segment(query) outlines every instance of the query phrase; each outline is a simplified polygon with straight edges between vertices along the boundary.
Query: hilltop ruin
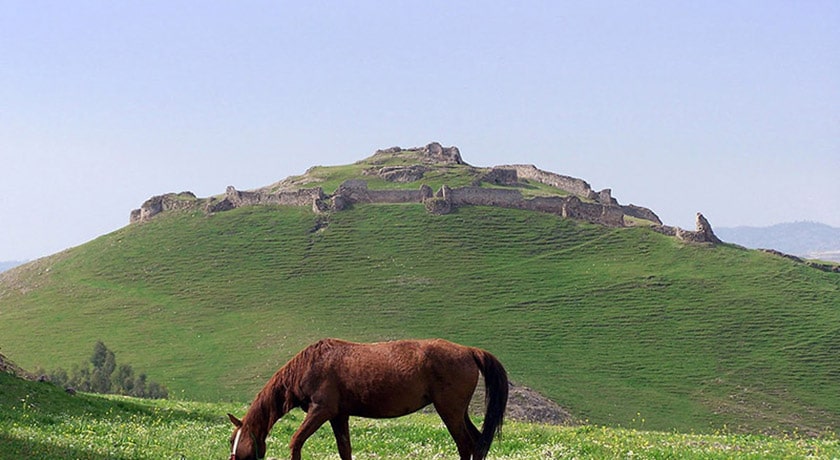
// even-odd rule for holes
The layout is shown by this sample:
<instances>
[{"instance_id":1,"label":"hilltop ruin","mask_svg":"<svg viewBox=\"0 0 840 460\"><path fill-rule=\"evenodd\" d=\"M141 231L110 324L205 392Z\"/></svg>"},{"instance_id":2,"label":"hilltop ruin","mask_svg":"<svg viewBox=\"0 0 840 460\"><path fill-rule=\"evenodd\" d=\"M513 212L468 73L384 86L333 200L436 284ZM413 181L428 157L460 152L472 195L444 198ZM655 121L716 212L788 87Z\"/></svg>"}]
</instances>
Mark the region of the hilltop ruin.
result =
<instances>
[{"instance_id":1,"label":"hilltop ruin","mask_svg":"<svg viewBox=\"0 0 840 460\"><path fill-rule=\"evenodd\" d=\"M371 176L390 182L408 183L420 182L417 189L369 189L367 179L351 179L344 182L330 195L320 187L306 187L289 178L271 187L242 192L229 185L223 196L200 199L190 192L172 193L152 197L130 213L130 224L145 222L162 212L184 209L200 209L207 213L217 213L245 206L268 205L309 206L317 213L339 212L356 204L379 203L422 203L431 214L447 214L459 206L490 206L537 211L608 226L619 227L644 223L656 231L688 241L697 242L720 243L706 219L698 213L696 231L690 231L664 225L652 210L640 206L619 204L608 188L597 192L584 180L541 170L533 165L505 165L488 168L474 168L464 162L457 147L443 147L437 142L423 147L404 149L397 147L376 151L364 164L363 176ZM459 165L467 167L475 177L471 185L459 187L442 186L436 191L422 182L424 175L442 165ZM525 197L519 187L530 182L543 184L567 193L562 195ZM397 158L406 164L386 165Z\"/></svg>"}]
</instances>

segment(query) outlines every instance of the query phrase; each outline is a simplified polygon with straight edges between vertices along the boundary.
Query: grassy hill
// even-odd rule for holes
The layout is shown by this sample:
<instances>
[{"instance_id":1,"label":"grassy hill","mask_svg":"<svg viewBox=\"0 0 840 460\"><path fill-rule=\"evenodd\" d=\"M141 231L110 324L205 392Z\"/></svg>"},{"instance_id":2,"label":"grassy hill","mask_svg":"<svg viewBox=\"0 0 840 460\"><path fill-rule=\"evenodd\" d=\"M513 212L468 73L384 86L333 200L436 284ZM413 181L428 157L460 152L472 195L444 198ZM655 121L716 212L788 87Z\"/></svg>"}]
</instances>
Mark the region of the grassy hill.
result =
<instances>
[{"instance_id":1,"label":"grassy hill","mask_svg":"<svg viewBox=\"0 0 840 460\"><path fill-rule=\"evenodd\" d=\"M247 402L277 368L307 343L328 335L357 341L411 337L440 337L489 349L503 361L514 380L535 388L592 423L627 426L644 418L646 429L712 432L724 426L733 431L795 431L817 433L840 425L840 277L767 254L731 246L690 245L644 228L609 228L526 211L485 207L463 207L451 214L433 217L419 204L361 205L324 217L304 208L267 206L240 208L208 216L200 212L169 212L141 225L131 225L81 246L0 274L0 348L26 368L69 366L86 358L94 341L102 339L122 360L148 372L150 378L166 384L175 398Z\"/></svg>"}]
</instances>

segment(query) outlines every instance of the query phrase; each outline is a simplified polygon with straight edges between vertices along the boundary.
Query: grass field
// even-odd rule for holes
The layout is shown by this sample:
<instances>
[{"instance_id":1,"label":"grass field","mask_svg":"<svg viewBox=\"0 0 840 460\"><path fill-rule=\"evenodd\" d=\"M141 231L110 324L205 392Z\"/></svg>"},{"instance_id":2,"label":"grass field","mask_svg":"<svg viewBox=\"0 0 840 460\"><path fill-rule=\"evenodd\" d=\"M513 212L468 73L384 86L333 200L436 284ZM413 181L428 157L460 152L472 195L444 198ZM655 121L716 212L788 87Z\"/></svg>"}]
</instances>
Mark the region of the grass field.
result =
<instances>
[{"instance_id":1,"label":"grass field","mask_svg":"<svg viewBox=\"0 0 840 460\"><path fill-rule=\"evenodd\" d=\"M306 344L328 335L357 341L414 337L440 337L488 349L502 360L514 380L543 392L580 418L599 425L628 426L644 418L644 429L712 433L725 427L732 432L819 433L840 427L840 278L779 257L730 246L689 245L643 228L605 228L532 212L467 206L447 216L431 216L419 205L364 205L323 218L304 208L252 207L217 214L169 213L142 225L129 226L81 246L3 274L0 292L0 348L25 368L69 366L86 358L95 340L103 340L119 357L167 386L177 400L248 401L277 368Z\"/></svg>"},{"instance_id":2,"label":"grass field","mask_svg":"<svg viewBox=\"0 0 840 460\"><path fill-rule=\"evenodd\" d=\"M24 382L0 371L0 459L36 458L58 460L196 459L225 458L229 455L228 439L232 429L224 413L244 413L246 405L233 403L200 403L180 401L154 401L80 394L71 397L48 383ZM598 426L560 427L510 422L505 425L502 439L494 442L489 459L627 459L725 459L840 458L840 444L836 437L812 438L739 435L724 433L705 435L645 431L642 420L637 420L638 428L610 428ZM405 418L380 421L361 419L350 420L355 459L407 459L457 458L454 443L435 414L416 414ZM268 440L269 458L287 458L289 438L305 415L296 409L277 424ZM304 447L304 459L338 459L333 438L328 428L322 428Z\"/></svg>"}]
</instances>

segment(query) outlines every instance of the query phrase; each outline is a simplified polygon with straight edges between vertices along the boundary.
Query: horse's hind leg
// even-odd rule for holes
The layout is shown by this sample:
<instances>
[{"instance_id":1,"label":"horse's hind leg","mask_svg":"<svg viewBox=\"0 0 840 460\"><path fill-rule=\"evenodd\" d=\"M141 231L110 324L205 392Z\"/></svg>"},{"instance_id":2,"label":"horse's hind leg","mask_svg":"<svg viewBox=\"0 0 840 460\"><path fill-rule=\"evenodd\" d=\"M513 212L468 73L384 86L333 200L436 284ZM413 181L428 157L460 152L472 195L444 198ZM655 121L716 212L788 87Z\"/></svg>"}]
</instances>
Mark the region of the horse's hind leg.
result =
<instances>
[{"instance_id":1,"label":"horse's hind leg","mask_svg":"<svg viewBox=\"0 0 840 460\"><path fill-rule=\"evenodd\" d=\"M349 435L349 416L344 415L333 418L330 422L335 436L339 453L341 460L351 460L351 447Z\"/></svg>"},{"instance_id":2,"label":"horse's hind leg","mask_svg":"<svg viewBox=\"0 0 840 460\"><path fill-rule=\"evenodd\" d=\"M455 441L459 454L461 460L470 460L475 449L477 438L473 436L478 431L469 419L466 413L466 407L452 409L442 404L435 403L435 408Z\"/></svg>"}]
</instances>

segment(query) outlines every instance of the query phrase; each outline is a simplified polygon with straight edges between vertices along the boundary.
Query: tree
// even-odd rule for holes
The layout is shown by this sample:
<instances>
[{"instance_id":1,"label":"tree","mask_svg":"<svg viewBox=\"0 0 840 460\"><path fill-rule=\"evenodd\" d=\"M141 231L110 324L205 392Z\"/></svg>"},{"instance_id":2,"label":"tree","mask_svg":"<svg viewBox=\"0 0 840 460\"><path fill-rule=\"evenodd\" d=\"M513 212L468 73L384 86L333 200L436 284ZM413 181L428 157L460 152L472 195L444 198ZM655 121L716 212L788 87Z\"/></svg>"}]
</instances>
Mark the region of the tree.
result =
<instances>
[{"instance_id":1,"label":"tree","mask_svg":"<svg viewBox=\"0 0 840 460\"><path fill-rule=\"evenodd\" d=\"M154 399L163 399L168 397L168 392L165 387L154 381L149 381L146 397Z\"/></svg>"},{"instance_id":2,"label":"tree","mask_svg":"<svg viewBox=\"0 0 840 460\"><path fill-rule=\"evenodd\" d=\"M100 340L95 343L93 353L90 359L94 369L101 369L104 365L109 351L104 343Z\"/></svg>"},{"instance_id":3,"label":"tree","mask_svg":"<svg viewBox=\"0 0 840 460\"><path fill-rule=\"evenodd\" d=\"M49 381L50 381L56 385L61 386L68 386L69 381L69 377L66 371L62 368L58 368L48 374Z\"/></svg>"},{"instance_id":4,"label":"tree","mask_svg":"<svg viewBox=\"0 0 840 460\"><path fill-rule=\"evenodd\" d=\"M116 367L116 360L114 352L108 349L102 341L97 341L94 346L94 350L90 360L93 365L93 370L90 377L90 390L98 393L110 393L111 389L111 377Z\"/></svg>"},{"instance_id":5,"label":"tree","mask_svg":"<svg viewBox=\"0 0 840 460\"><path fill-rule=\"evenodd\" d=\"M140 374L137 378L131 364L117 365L115 354L101 341L97 341L89 361L93 368L87 362L83 362L81 366L74 365L69 374L60 368L50 373L51 381L57 385L72 387L77 390L81 391L103 393L115 393L144 398L168 398L168 390L162 385L153 381L147 381L146 374Z\"/></svg>"},{"instance_id":6,"label":"tree","mask_svg":"<svg viewBox=\"0 0 840 460\"><path fill-rule=\"evenodd\" d=\"M133 396L142 398L146 396L146 383L147 377L145 374L141 373L137 378L134 383L134 387L131 394Z\"/></svg>"},{"instance_id":7,"label":"tree","mask_svg":"<svg viewBox=\"0 0 840 460\"><path fill-rule=\"evenodd\" d=\"M134 382L135 378L134 371L131 365L127 364L121 364L115 376L113 377L112 382L114 391L123 395L131 395L134 387Z\"/></svg>"}]
</instances>

